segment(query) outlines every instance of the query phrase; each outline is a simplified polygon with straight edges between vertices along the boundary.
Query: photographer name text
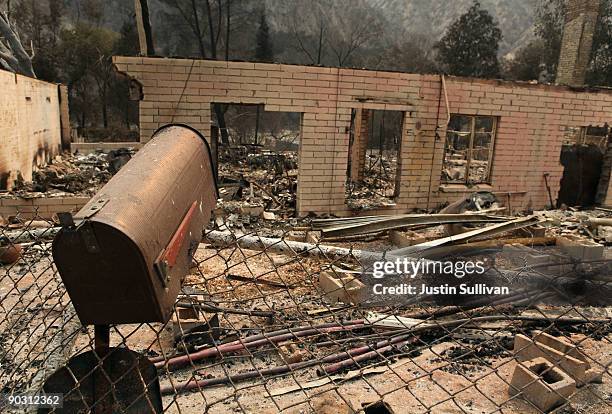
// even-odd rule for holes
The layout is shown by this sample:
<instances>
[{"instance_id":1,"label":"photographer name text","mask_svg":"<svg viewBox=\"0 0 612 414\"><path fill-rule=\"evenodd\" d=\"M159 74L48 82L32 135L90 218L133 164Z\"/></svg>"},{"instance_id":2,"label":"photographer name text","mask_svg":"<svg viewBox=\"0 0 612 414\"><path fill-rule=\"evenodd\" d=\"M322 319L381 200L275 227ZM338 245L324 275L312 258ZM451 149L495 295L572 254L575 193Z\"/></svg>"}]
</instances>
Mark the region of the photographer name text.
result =
<instances>
[{"instance_id":1,"label":"photographer name text","mask_svg":"<svg viewBox=\"0 0 612 414\"><path fill-rule=\"evenodd\" d=\"M402 284L391 286L385 286L382 284L377 284L373 285L372 290L374 294L381 295L443 295L506 295L510 293L508 286L489 286L482 283L473 285L461 284L457 286L453 286L446 284L434 286L430 286L425 284L417 285Z\"/></svg>"}]
</instances>

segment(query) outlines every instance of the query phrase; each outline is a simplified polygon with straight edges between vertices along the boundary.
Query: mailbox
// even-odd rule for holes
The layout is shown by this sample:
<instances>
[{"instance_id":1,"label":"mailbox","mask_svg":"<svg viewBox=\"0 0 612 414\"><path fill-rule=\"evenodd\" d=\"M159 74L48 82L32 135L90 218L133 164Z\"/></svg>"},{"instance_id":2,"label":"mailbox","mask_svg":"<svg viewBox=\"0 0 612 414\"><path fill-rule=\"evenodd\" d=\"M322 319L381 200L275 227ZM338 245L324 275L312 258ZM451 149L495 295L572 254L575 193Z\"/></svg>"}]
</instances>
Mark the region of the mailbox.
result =
<instances>
[{"instance_id":1,"label":"mailbox","mask_svg":"<svg viewBox=\"0 0 612 414\"><path fill-rule=\"evenodd\" d=\"M209 145L203 136L195 130L185 125L169 125L159 129L148 143L73 217L63 214L60 219L62 226L53 243L53 257L81 323L99 325L124 323L163 322L168 320L183 280L189 269L195 251L201 240L204 226L208 223L218 197Z\"/></svg>"}]
</instances>

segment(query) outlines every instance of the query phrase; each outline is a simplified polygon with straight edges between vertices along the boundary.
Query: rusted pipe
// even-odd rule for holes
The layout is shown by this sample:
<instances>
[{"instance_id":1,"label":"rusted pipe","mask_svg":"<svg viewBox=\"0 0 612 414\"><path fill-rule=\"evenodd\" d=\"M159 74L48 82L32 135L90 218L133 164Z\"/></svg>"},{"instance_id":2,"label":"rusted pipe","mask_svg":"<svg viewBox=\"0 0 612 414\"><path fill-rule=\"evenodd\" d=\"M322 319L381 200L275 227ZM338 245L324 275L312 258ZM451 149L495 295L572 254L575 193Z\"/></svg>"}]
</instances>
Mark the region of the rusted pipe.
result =
<instances>
[{"instance_id":1,"label":"rusted pipe","mask_svg":"<svg viewBox=\"0 0 612 414\"><path fill-rule=\"evenodd\" d=\"M167 361L167 363L161 362L155 364L156 368L167 367L168 370L173 370L186 365L191 362L197 361L209 357L221 356L225 353L234 352L254 348L267 344L272 344L285 341L294 338L314 335L322 333L331 333L363 328L363 325L352 325L348 326L340 326L327 328L306 330L297 332L279 335L246 343L225 344L218 347L208 348L196 352L191 354L187 354Z\"/></svg>"},{"instance_id":2,"label":"rusted pipe","mask_svg":"<svg viewBox=\"0 0 612 414\"><path fill-rule=\"evenodd\" d=\"M162 361L155 363L156 368L167 367L168 370L176 369L195 361L210 357L220 356L224 353L234 352L240 350L254 348L261 345L281 342L293 338L308 336L324 333L338 332L356 329L363 329L365 324L361 323L362 324L342 325L325 328L310 329L273 336L251 341L247 343L239 340L234 342L214 347L201 350L191 354L186 354L178 357L172 358L167 361Z\"/></svg>"},{"instance_id":3,"label":"rusted pipe","mask_svg":"<svg viewBox=\"0 0 612 414\"><path fill-rule=\"evenodd\" d=\"M323 367L319 372L320 375L329 375L348 367L355 365L359 363L376 357L391 350L394 347L401 347L407 344L412 343L418 340L418 337L414 337L406 339L409 335L403 335L389 340L389 345L366 352L365 351L372 348L369 346L365 346L357 349L364 350L364 353L357 356L351 356L345 359Z\"/></svg>"},{"instance_id":4,"label":"rusted pipe","mask_svg":"<svg viewBox=\"0 0 612 414\"><path fill-rule=\"evenodd\" d=\"M219 346L222 346L232 344L247 343L262 339L268 338L282 334L301 331L309 329L317 329L333 327L342 325L341 323L335 322L330 322L325 324L313 325L306 325L290 328L286 328L270 332L245 337ZM344 321L344 325L355 325L364 324L366 320L360 319L358 320ZM166 360L165 356L161 354L161 356L150 358L151 362L155 363ZM170 360L185 354L179 354L167 359Z\"/></svg>"},{"instance_id":5,"label":"rusted pipe","mask_svg":"<svg viewBox=\"0 0 612 414\"><path fill-rule=\"evenodd\" d=\"M161 394L179 393L197 388L202 388L231 382L235 382L268 375L278 375L324 363L332 363L350 358L356 361L356 356L364 354L368 350L373 348L369 346L354 349L325 357L319 360L318 359L280 366L268 369L251 371L221 378L215 378L197 381L193 379L180 383L175 387L168 385L161 387ZM611 319L597 319L589 320L581 318L574 318L562 317L552 318L536 316L495 315L440 322L434 326L428 325L414 328L411 333L377 343L374 347L378 352L371 351L367 354L372 358L373 354L379 355L383 349L397 343L402 347L404 343L409 343L414 339L405 339L417 332L433 329L438 329L482 322L488 322L501 320L516 321L545 321L555 323L609 323ZM361 361L368 359L364 356ZM364 351L359 354L359 350Z\"/></svg>"},{"instance_id":6,"label":"rusted pipe","mask_svg":"<svg viewBox=\"0 0 612 414\"><path fill-rule=\"evenodd\" d=\"M405 329L391 330L384 332L346 338L334 340L330 340L321 342L317 342L315 345L319 347L335 346L351 342L364 342L368 340L376 339L385 337L392 336L392 337L409 333L412 333L413 328L407 328Z\"/></svg>"},{"instance_id":7,"label":"rusted pipe","mask_svg":"<svg viewBox=\"0 0 612 414\"><path fill-rule=\"evenodd\" d=\"M200 380L191 379L185 382L179 383L175 386L171 384L162 386L160 390L162 395L183 392L198 388L202 388L232 382L236 382L263 376L278 375L297 370L311 367L323 363L331 363L337 361L343 361L348 358L354 358L371 350L377 355L384 349L385 353L395 344L401 343L410 335L405 335L376 343L373 345L362 346L346 351L330 355L321 359L314 359L302 362L284 365L262 370L254 370L230 376ZM371 356L365 359L373 358Z\"/></svg>"}]
</instances>

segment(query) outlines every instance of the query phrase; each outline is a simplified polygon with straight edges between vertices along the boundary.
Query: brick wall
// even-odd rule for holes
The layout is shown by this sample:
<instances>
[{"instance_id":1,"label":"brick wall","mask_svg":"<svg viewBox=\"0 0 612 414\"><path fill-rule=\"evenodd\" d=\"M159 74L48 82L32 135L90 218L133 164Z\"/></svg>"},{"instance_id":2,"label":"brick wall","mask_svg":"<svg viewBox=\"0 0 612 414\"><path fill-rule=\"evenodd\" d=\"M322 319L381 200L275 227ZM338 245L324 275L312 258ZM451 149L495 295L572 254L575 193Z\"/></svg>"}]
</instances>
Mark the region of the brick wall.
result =
<instances>
[{"instance_id":1,"label":"brick wall","mask_svg":"<svg viewBox=\"0 0 612 414\"><path fill-rule=\"evenodd\" d=\"M352 155L352 159L357 169L357 179L360 180L364 178L364 171L366 167L366 156L368 148L371 120L372 111L368 110L359 110L356 116L360 118L358 123L356 123L359 127L355 132L355 141L358 145L357 146L356 154Z\"/></svg>"},{"instance_id":2,"label":"brick wall","mask_svg":"<svg viewBox=\"0 0 612 414\"><path fill-rule=\"evenodd\" d=\"M10 188L19 171L26 180L31 180L33 168L47 161L59 152L61 144L60 107L57 85L0 70L0 189Z\"/></svg>"},{"instance_id":3,"label":"brick wall","mask_svg":"<svg viewBox=\"0 0 612 414\"><path fill-rule=\"evenodd\" d=\"M351 109L376 109L405 111L401 148L400 191L394 206L376 212L407 212L417 208L431 208L475 189L462 186L440 186L445 127L437 131L441 139L435 139L436 125L445 125L448 116L440 76L292 65L181 59L114 57L116 68L142 82L144 97L140 104L141 140L146 141L159 126L169 122L188 123L208 135L211 120L210 103L263 104L267 111L302 112L298 183L298 212L351 214L344 201ZM563 131L568 126L600 125L612 119L612 93L608 91L578 92L565 87L460 78L446 78L446 89L451 113L498 116L498 128L494 151L491 186L482 187L499 193L503 201L509 197L513 208L542 208L548 203L543 173L549 173L553 196L557 195L562 169L559 160Z\"/></svg>"},{"instance_id":4,"label":"brick wall","mask_svg":"<svg viewBox=\"0 0 612 414\"><path fill-rule=\"evenodd\" d=\"M61 132L62 150L70 150L71 138L71 129L69 107L69 100L68 89L67 85L59 85L59 94L60 116Z\"/></svg>"},{"instance_id":5,"label":"brick wall","mask_svg":"<svg viewBox=\"0 0 612 414\"><path fill-rule=\"evenodd\" d=\"M556 200L563 169L559 161L564 129L569 126L602 125L612 119L612 93L607 91L577 92L565 87L485 80L450 78L446 84L451 113L463 113L475 115L490 115L498 117L497 131L493 159L491 183L493 191L499 192L502 200L507 199L507 193L511 192L511 206L521 208L542 208L549 203L543 174L549 172L552 196ZM436 145L432 177L434 181L432 188L439 186L439 172L442 159L442 139ZM433 100L439 90L439 80L435 77L429 77L428 85L424 85L423 94ZM432 111L430 100L430 115L423 119L429 130L436 125L436 115ZM440 191L431 196L437 203L445 198ZM432 146L424 144L428 149Z\"/></svg>"},{"instance_id":6,"label":"brick wall","mask_svg":"<svg viewBox=\"0 0 612 414\"><path fill-rule=\"evenodd\" d=\"M612 180L610 180L610 181L605 199L604 200L603 205L607 207L612 208Z\"/></svg>"},{"instance_id":7,"label":"brick wall","mask_svg":"<svg viewBox=\"0 0 612 414\"><path fill-rule=\"evenodd\" d=\"M18 198L0 198L0 216L6 218L19 215L23 219L30 219L35 217L47 219L51 219L53 215L59 212L70 212L77 213L90 199L90 197L78 196L70 197L51 197L24 199Z\"/></svg>"},{"instance_id":8,"label":"brick wall","mask_svg":"<svg viewBox=\"0 0 612 414\"><path fill-rule=\"evenodd\" d=\"M577 86L584 85L587 66L590 58L594 31L599 10L599 4L600 0L568 0L566 4L566 11L560 56L557 71L556 83Z\"/></svg>"},{"instance_id":9,"label":"brick wall","mask_svg":"<svg viewBox=\"0 0 612 414\"><path fill-rule=\"evenodd\" d=\"M357 109L355 112L353 130L353 140L350 157L351 158L350 173L350 179L353 181L357 181L363 179L363 174L366 162L367 147L369 136L370 111L368 110Z\"/></svg>"}]
</instances>

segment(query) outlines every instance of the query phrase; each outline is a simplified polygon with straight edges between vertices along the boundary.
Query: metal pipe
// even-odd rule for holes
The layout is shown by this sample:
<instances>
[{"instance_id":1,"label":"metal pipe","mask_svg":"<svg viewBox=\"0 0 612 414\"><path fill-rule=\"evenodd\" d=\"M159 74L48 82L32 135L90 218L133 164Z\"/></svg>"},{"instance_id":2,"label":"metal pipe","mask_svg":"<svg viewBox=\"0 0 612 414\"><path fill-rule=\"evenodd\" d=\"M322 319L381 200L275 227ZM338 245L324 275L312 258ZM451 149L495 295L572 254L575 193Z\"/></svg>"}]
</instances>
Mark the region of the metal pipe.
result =
<instances>
[{"instance_id":1,"label":"metal pipe","mask_svg":"<svg viewBox=\"0 0 612 414\"><path fill-rule=\"evenodd\" d=\"M0 228L0 243L5 244L8 242L10 244L25 242L33 240L37 241L41 239L53 239L62 227L31 228L25 227L19 230L3 231Z\"/></svg>"},{"instance_id":2,"label":"metal pipe","mask_svg":"<svg viewBox=\"0 0 612 414\"><path fill-rule=\"evenodd\" d=\"M247 343L266 338L292 332L296 332L311 329L318 329L339 326L342 324L336 322L332 322L328 323L315 325L307 325L291 328L286 328L270 332L245 337L228 343L228 344ZM364 324L365 320L361 319L357 320L346 321L345 324L353 325ZM150 361L154 363L166 360L165 356L161 354L161 356L150 358ZM175 355L169 359L172 359L185 354Z\"/></svg>"},{"instance_id":3,"label":"metal pipe","mask_svg":"<svg viewBox=\"0 0 612 414\"><path fill-rule=\"evenodd\" d=\"M237 245L243 248L258 250L264 250L270 252L303 256L324 256L330 258L339 258L353 257L358 260L380 260L385 257L384 253L374 252L322 245L317 245L309 243L293 241L275 238L263 237L255 235L235 235L228 231L215 231L205 232L203 240L205 242L213 243L220 248Z\"/></svg>"},{"instance_id":4,"label":"metal pipe","mask_svg":"<svg viewBox=\"0 0 612 414\"><path fill-rule=\"evenodd\" d=\"M330 363L350 358L354 361L356 356L364 354L371 346L355 348L351 350L328 356L318 360L318 359L276 367L268 369L251 371L221 378L215 378L197 381L193 379L186 382L179 383L177 387L171 385L161 386L161 394L179 393L197 388L202 388L231 382L235 382L268 375L278 375L304 368L308 368L323 363ZM552 318L533 316L495 315L440 322L435 325L425 325L414 328L410 334L399 336L395 338L377 343L374 347L377 351L371 351L362 360L368 359L376 355L380 355L381 351L395 343L402 345L411 341L405 339L417 332L479 322L487 322L501 320L542 321L562 323L609 323L611 319L597 319L589 320L581 318L572 318L564 317Z\"/></svg>"},{"instance_id":5,"label":"metal pipe","mask_svg":"<svg viewBox=\"0 0 612 414\"><path fill-rule=\"evenodd\" d=\"M247 343L241 343L227 344L217 347L204 349L191 354L187 354L167 361L167 363L159 362L155 364L156 368L166 367L170 371L181 367L191 362L197 361L208 357L221 356L225 353L233 352L255 348L261 345L278 343L292 338L296 338L324 333L328 333L351 330L358 328L363 328L363 325L353 325L349 326L342 326L319 329L306 330L298 332L279 335Z\"/></svg>"},{"instance_id":6,"label":"metal pipe","mask_svg":"<svg viewBox=\"0 0 612 414\"><path fill-rule=\"evenodd\" d=\"M162 386L160 390L162 395L185 392L193 389L202 388L232 382L236 382L263 376L278 375L297 370L307 368L323 363L331 363L339 360L343 361L347 358L353 358L358 356L371 350L378 355L375 351L385 349L384 352L388 351L393 344L401 343L408 335L403 336L379 342L374 345L362 346L346 351L330 355L321 359L314 359L302 362L278 366L262 370L254 370L230 376L200 380L191 379L185 382L179 383L175 386L171 385L173 384Z\"/></svg>"},{"instance_id":7,"label":"metal pipe","mask_svg":"<svg viewBox=\"0 0 612 414\"><path fill-rule=\"evenodd\" d=\"M417 341L419 337L415 337L408 339L406 339L408 335L397 337L390 340L388 345L381 348L375 349L357 356L352 356L337 362L323 367L319 374L322 375L328 375L370 359L377 357L389 351L394 347L401 347L410 343ZM372 348L369 346L365 346L360 348L366 350Z\"/></svg>"},{"instance_id":8,"label":"metal pipe","mask_svg":"<svg viewBox=\"0 0 612 414\"><path fill-rule=\"evenodd\" d=\"M319 342L315 344L318 347L334 346L346 343L355 342L363 342L368 340L373 339L390 336L396 336L406 334L412 332L412 328L407 328L405 329L395 330L391 330L384 332L373 334L359 336L327 341Z\"/></svg>"},{"instance_id":9,"label":"metal pipe","mask_svg":"<svg viewBox=\"0 0 612 414\"><path fill-rule=\"evenodd\" d=\"M264 344L281 342L293 338L314 335L322 333L329 333L364 328L364 323L359 324L345 325L341 325L324 328L310 329L273 336L265 336L261 339L245 342L240 340L218 346L203 349L194 353L182 355L168 360L155 363L156 368L160 368L165 367L169 370L174 370L195 361L210 357L220 356L224 353L233 352L245 349L253 348Z\"/></svg>"}]
</instances>

